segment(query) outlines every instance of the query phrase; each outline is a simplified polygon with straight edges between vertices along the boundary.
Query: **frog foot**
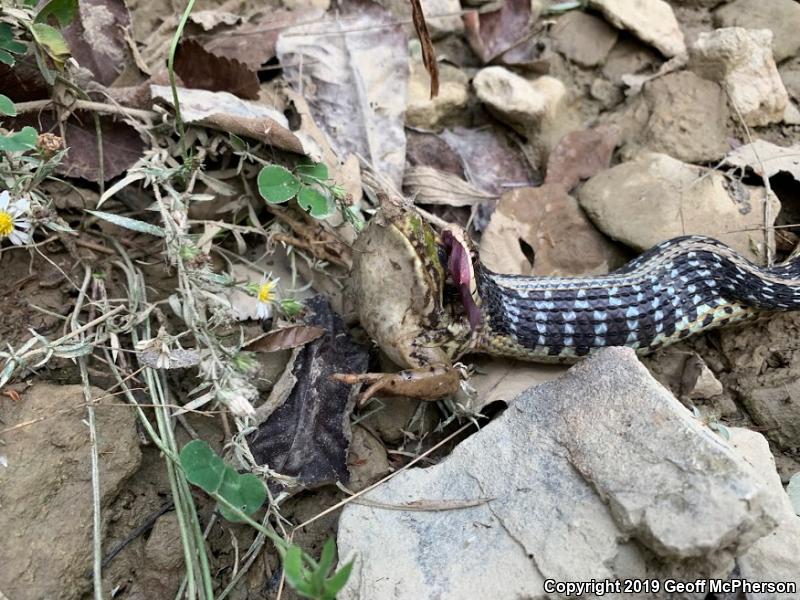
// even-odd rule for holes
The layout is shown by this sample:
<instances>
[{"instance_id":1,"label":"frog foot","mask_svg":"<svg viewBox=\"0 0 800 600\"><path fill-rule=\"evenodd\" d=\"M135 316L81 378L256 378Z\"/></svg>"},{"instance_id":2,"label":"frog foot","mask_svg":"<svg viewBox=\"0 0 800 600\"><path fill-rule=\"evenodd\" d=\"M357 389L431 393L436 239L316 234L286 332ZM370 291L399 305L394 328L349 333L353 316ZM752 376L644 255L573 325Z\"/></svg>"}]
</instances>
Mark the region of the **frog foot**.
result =
<instances>
[{"instance_id":1,"label":"frog foot","mask_svg":"<svg viewBox=\"0 0 800 600\"><path fill-rule=\"evenodd\" d=\"M394 396L400 396L425 400L437 400L457 392L460 386L462 375L460 370L452 366L442 365L430 365L391 373L335 374L331 376L334 380L351 385L362 383L369 386L359 397L356 407L363 407L373 396L382 391Z\"/></svg>"}]
</instances>

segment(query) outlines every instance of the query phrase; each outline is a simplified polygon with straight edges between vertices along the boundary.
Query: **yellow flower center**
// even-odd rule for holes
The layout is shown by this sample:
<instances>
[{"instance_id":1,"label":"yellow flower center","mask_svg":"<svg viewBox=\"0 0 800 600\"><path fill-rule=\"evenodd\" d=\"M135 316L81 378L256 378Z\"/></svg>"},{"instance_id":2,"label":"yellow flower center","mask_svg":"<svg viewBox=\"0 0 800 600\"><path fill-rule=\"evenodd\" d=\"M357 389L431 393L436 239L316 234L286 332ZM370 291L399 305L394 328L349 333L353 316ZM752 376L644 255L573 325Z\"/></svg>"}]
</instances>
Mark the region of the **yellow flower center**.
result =
<instances>
[{"instance_id":1,"label":"yellow flower center","mask_svg":"<svg viewBox=\"0 0 800 600\"><path fill-rule=\"evenodd\" d=\"M275 282L268 281L260 285L258 292L258 298L259 302L264 303L268 303L274 300L275 296L274 292Z\"/></svg>"},{"instance_id":2,"label":"yellow flower center","mask_svg":"<svg viewBox=\"0 0 800 600\"><path fill-rule=\"evenodd\" d=\"M12 215L4 211L0 211L0 238L4 238L9 236L13 233L14 229L14 223Z\"/></svg>"}]
</instances>

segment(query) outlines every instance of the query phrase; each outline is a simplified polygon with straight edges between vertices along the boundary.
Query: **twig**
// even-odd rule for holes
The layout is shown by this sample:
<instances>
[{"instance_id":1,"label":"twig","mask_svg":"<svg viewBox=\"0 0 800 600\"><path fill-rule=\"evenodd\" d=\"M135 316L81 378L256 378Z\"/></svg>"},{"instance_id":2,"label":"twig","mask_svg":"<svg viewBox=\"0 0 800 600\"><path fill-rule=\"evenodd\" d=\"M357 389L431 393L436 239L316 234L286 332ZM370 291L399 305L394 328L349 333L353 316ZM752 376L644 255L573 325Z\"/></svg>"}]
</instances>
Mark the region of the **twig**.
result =
<instances>
[{"instance_id":1,"label":"twig","mask_svg":"<svg viewBox=\"0 0 800 600\"><path fill-rule=\"evenodd\" d=\"M100 113L132 117L150 122L160 115L154 111L146 110L94 101L82 100L75 100L68 108L71 110L83 110ZM57 107L56 101L50 99L46 99L19 103L14 104L18 114L38 111Z\"/></svg>"},{"instance_id":2,"label":"twig","mask_svg":"<svg viewBox=\"0 0 800 600\"><path fill-rule=\"evenodd\" d=\"M290 540L296 531L305 527L322 517L354 501L358 498L380 486L420 461L430 454L462 433L475 425L471 422L466 424L421 454L402 468L388 475L382 479L319 513L294 527L290 536Z\"/></svg>"}]
</instances>

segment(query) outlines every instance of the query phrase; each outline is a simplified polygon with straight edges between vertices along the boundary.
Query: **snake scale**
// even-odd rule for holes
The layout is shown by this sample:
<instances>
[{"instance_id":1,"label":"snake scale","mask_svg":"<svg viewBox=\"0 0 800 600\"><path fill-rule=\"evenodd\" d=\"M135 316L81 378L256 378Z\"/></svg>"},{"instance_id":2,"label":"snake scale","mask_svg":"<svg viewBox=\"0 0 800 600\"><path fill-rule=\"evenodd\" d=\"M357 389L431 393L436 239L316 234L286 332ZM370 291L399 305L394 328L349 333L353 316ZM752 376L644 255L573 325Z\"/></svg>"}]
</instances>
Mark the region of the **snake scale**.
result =
<instances>
[{"instance_id":1,"label":"snake scale","mask_svg":"<svg viewBox=\"0 0 800 600\"><path fill-rule=\"evenodd\" d=\"M593 277L547 277L508 275L492 272L482 264L472 243L460 227L447 228L438 235L416 215L374 220L357 242L354 278L359 287L359 310L362 324L371 336L397 364L409 368L450 363L470 351L540 362L573 362L608 346L628 346L643 355L700 332L749 319L773 311L800 310L800 259L769 267L758 267L718 240L700 236L686 236L662 242L612 274Z\"/></svg>"}]
</instances>

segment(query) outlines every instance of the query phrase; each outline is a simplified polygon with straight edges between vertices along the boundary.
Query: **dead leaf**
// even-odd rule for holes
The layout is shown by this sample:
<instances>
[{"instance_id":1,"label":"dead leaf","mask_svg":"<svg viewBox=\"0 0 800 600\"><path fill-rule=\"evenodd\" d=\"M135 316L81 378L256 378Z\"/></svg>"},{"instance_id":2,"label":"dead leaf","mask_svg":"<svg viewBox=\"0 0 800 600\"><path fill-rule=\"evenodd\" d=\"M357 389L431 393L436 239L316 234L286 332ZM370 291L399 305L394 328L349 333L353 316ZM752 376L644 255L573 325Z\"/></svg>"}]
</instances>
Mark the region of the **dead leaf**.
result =
<instances>
[{"instance_id":1,"label":"dead leaf","mask_svg":"<svg viewBox=\"0 0 800 600\"><path fill-rule=\"evenodd\" d=\"M476 129L459 128L445 130L440 136L459 156L463 165L466 179L477 187L495 195L500 195L511 187L523 187L537 184L542 181L539 175L525 159L519 145L502 129L494 127L487 127Z\"/></svg>"},{"instance_id":2,"label":"dead leaf","mask_svg":"<svg viewBox=\"0 0 800 600\"><path fill-rule=\"evenodd\" d=\"M285 327L271 331L246 345L244 350L256 352L272 352L295 348L306 344L317 339L325 334L325 330L318 327L301 325Z\"/></svg>"},{"instance_id":3,"label":"dead leaf","mask_svg":"<svg viewBox=\"0 0 800 600\"><path fill-rule=\"evenodd\" d=\"M271 470L295 479L304 488L316 487L338 481L346 483L349 477L347 465L347 452L351 437L349 414L352 409L356 388L331 380L332 373L360 373L365 371L368 360L367 350L354 342L349 335L341 318L333 312L325 299L319 295L307 303L311 313L305 324L324 329L325 335L297 350L291 373L297 380L287 399L246 438L257 464L268 465Z\"/></svg>"},{"instance_id":4,"label":"dead leaf","mask_svg":"<svg viewBox=\"0 0 800 600\"><path fill-rule=\"evenodd\" d=\"M396 188L400 188L405 161L404 111L409 70L405 33L389 12L373 2L360 2L348 8L349 12L319 22L293 26L282 32L275 47L287 81L307 99L314 120L325 132L339 157L355 154L372 164L378 172L389 178Z\"/></svg>"},{"instance_id":5,"label":"dead leaf","mask_svg":"<svg viewBox=\"0 0 800 600\"><path fill-rule=\"evenodd\" d=\"M217 55L237 60L257 71L261 66L275 58L276 54L275 46L278 37L283 30L295 24L318 20L325 14L320 9L304 9L293 11L269 9L250 17L247 22L237 27L198 38L207 50Z\"/></svg>"},{"instance_id":6,"label":"dead leaf","mask_svg":"<svg viewBox=\"0 0 800 600\"><path fill-rule=\"evenodd\" d=\"M24 102L46 98L50 96L50 87L44 80L33 56L28 55L19 57L13 68L0 62L0 90L14 102Z\"/></svg>"},{"instance_id":7,"label":"dead leaf","mask_svg":"<svg viewBox=\"0 0 800 600\"><path fill-rule=\"evenodd\" d=\"M282 113L265 105L246 101L226 92L212 92L205 90L192 90L178 87L181 115L185 122L194 122L215 129L254 139L285 150L301 154L306 154L305 146L298 137L288 129L288 122ZM172 106L172 91L169 87L153 85L150 92L154 99L158 99Z\"/></svg>"},{"instance_id":8,"label":"dead leaf","mask_svg":"<svg viewBox=\"0 0 800 600\"><path fill-rule=\"evenodd\" d=\"M476 9L465 13L463 17L466 38L475 53L485 65L517 45L529 36L532 17L530 0L503 0L501 7L495 11L479 13Z\"/></svg>"},{"instance_id":9,"label":"dead leaf","mask_svg":"<svg viewBox=\"0 0 800 600\"><path fill-rule=\"evenodd\" d=\"M100 181L101 175L98 147L98 139L94 120L95 114L84 111L75 111L64 124L64 142L69 151L56 169L59 174L70 177L82 178L94 182ZM105 115L99 115L103 153L103 165L102 178L107 181L123 173L141 157L145 146L136 129L124 122ZM14 120L14 128L26 125L34 126L39 132L50 132L61 135L55 116L51 111L42 111L37 113L26 114Z\"/></svg>"},{"instance_id":10,"label":"dead leaf","mask_svg":"<svg viewBox=\"0 0 800 600\"><path fill-rule=\"evenodd\" d=\"M430 167L421 166L407 168L402 186L417 204L444 205L456 207L475 206L481 203L496 200L497 196L487 193L468 183L460 177L440 171Z\"/></svg>"},{"instance_id":11,"label":"dead leaf","mask_svg":"<svg viewBox=\"0 0 800 600\"><path fill-rule=\"evenodd\" d=\"M792 176L796 181L800 182L800 145L785 147L779 146L757 138L753 143L744 145L730 152L724 159L724 165L750 169L759 176L770 178L781 172L785 172Z\"/></svg>"},{"instance_id":12,"label":"dead leaf","mask_svg":"<svg viewBox=\"0 0 800 600\"><path fill-rule=\"evenodd\" d=\"M257 100L260 92L260 84L257 72L237 60L218 55L206 49L196 40L186 40L181 43L176 54L174 66L175 72L180 76L183 87L213 91L226 91L242 98Z\"/></svg>"},{"instance_id":13,"label":"dead leaf","mask_svg":"<svg viewBox=\"0 0 800 600\"><path fill-rule=\"evenodd\" d=\"M201 26L204 31L209 32L221 25L226 26L238 25L242 20L241 16L237 14L225 11L212 9L207 10L202 10L192 11L189 17L190 21Z\"/></svg>"},{"instance_id":14,"label":"dead leaf","mask_svg":"<svg viewBox=\"0 0 800 600\"><path fill-rule=\"evenodd\" d=\"M608 168L615 148L619 141L619 130L613 126L600 126L596 128L571 132L565 135L558 143L549 156L545 184L560 184L568 193L582 180L588 179L603 170Z\"/></svg>"},{"instance_id":15,"label":"dead leaf","mask_svg":"<svg viewBox=\"0 0 800 600\"><path fill-rule=\"evenodd\" d=\"M78 0L78 13L71 23L64 29L63 34L69 46L72 55L82 67L89 69L99 83L107 86L113 83L128 65L134 63L129 47L125 40L125 32L130 28L131 18L124 0Z\"/></svg>"},{"instance_id":16,"label":"dead leaf","mask_svg":"<svg viewBox=\"0 0 800 600\"><path fill-rule=\"evenodd\" d=\"M624 264L626 258L619 248L600 233L588 219L574 198L568 195L561 185L546 184L537 188L519 188L506 193L501 198L481 239L480 250L481 259L488 268L501 273L549 276L570 276L604 274Z\"/></svg>"}]
</instances>

